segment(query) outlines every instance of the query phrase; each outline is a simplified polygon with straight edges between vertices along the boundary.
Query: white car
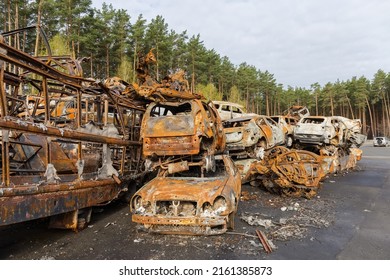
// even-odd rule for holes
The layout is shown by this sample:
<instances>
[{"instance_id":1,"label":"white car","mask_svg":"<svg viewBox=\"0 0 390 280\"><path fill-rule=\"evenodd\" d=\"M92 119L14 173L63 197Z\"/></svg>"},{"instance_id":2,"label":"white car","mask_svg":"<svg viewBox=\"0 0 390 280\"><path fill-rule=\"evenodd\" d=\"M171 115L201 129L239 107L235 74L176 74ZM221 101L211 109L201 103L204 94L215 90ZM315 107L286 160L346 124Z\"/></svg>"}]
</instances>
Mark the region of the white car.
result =
<instances>
[{"instance_id":1,"label":"white car","mask_svg":"<svg viewBox=\"0 0 390 280\"><path fill-rule=\"evenodd\" d=\"M311 116L307 117L303 117L297 124L294 130L294 139L296 144L311 145L317 145L321 146L330 144L338 147L341 146L347 146L360 147L366 139L366 136L360 133L362 128L360 120L354 118L354 120L339 116L328 117L320 116Z\"/></svg>"},{"instance_id":2,"label":"white car","mask_svg":"<svg viewBox=\"0 0 390 280\"><path fill-rule=\"evenodd\" d=\"M376 147L385 147L389 146L389 139L386 137L375 137L373 142L373 146Z\"/></svg>"},{"instance_id":3,"label":"white car","mask_svg":"<svg viewBox=\"0 0 390 280\"><path fill-rule=\"evenodd\" d=\"M222 121L241 117L248 116L256 116L256 114L252 113L247 113L245 109L242 105L235 103L224 101L212 101L219 114Z\"/></svg>"},{"instance_id":4,"label":"white car","mask_svg":"<svg viewBox=\"0 0 390 280\"><path fill-rule=\"evenodd\" d=\"M285 143L285 136L283 131L274 120L267 116L259 115L255 117L244 117L223 121L224 128L224 132L226 136L226 148L231 156L243 156L245 155L254 158L261 158L262 153L263 151Z\"/></svg>"}]
</instances>

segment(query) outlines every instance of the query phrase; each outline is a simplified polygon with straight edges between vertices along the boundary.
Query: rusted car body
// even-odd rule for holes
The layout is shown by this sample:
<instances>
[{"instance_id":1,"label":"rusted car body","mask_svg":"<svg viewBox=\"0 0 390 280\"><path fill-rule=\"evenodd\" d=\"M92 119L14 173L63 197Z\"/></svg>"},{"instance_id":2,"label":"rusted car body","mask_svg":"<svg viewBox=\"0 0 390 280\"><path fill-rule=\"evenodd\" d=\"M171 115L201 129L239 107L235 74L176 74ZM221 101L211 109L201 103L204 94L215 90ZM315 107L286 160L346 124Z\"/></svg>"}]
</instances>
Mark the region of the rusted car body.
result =
<instances>
[{"instance_id":1,"label":"rusted car body","mask_svg":"<svg viewBox=\"0 0 390 280\"><path fill-rule=\"evenodd\" d=\"M130 204L133 222L137 223L150 232L173 234L208 235L221 234L234 227L234 215L237 210L241 189L241 181L240 174L231 159L226 155L218 155L216 159L216 169L208 172L202 169L202 163L186 162L181 161L169 164L166 169L160 170L160 174L141 188L133 197Z\"/></svg>"},{"instance_id":2,"label":"rusted car body","mask_svg":"<svg viewBox=\"0 0 390 280\"><path fill-rule=\"evenodd\" d=\"M361 131L361 124L360 120L352 120L344 117L336 116L332 117L316 116L311 116L309 117L304 117L299 121L294 130L294 139L297 144L308 145L315 145L319 146L330 145L337 147L350 147L352 146L359 147L364 143L366 136L360 133Z\"/></svg>"},{"instance_id":3,"label":"rusted car body","mask_svg":"<svg viewBox=\"0 0 390 280\"><path fill-rule=\"evenodd\" d=\"M259 158L264 150L283 144L285 141L284 133L270 117L264 116L258 116L252 117L243 117L224 121L224 131L226 135L226 148L232 156L246 156Z\"/></svg>"},{"instance_id":4,"label":"rusted car body","mask_svg":"<svg viewBox=\"0 0 390 280\"><path fill-rule=\"evenodd\" d=\"M362 150L358 148L337 149L330 155L328 150L322 149L319 154L310 151L304 150L289 149L282 146L278 146L265 152L263 159L257 159L253 158L236 160L235 163L241 174L243 183L249 183L255 186L262 186L267 190L271 192L291 196L301 196L306 198L310 198L316 195L321 186L321 182L326 175L355 169L357 162L362 158Z\"/></svg>"},{"instance_id":5,"label":"rusted car body","mask_svg":"<svg viewBox=\"0 0 390 280\"><path fill-rule=\"evenodd\" d=\"M298 119L293 117L285 116L277 115L279 116L271 116L270 118L275 121L278 125L283 131L285 136L285 142L287 147L289 148L293 146L294 134L294 129L298 121Z\"/></svg>"},{"instance_id":6,"label":"rusted car body","mask_svg":"<svg viewBox=\"0 0 390 280\"><path fill-rule=\"evenodd\" d=\"M308 151L300 150L291 150L280 146L266 152L264 159L260 160L252 159L236 161L236 164L241 173L243 182L253 185L261 185L270 192L292 196L301 196L309 198L315 195L320 187L320 182L326 174L326 170L329 170L328 163L322 160L322 157Z\"/></svg>"},{"instance_id":7,"label":"rusted car body","mask_svg":"<svg viewBox=\"0 0 390 280\"><path fill-rule=\"evenodd\" d=\"M225 136L223 133L223 128L222 123L214 107L210 104L198 99L193 99L182 102L167 102L151 103L146 110L142 123L141 130L141 136L143 143L143 156L148 157L155 155L162 157L166 156L187 155L198 155L205 151L208 154L216 154L222 152L225 147Z\"/></svg>"},{"instance_id":8,"label":"rusted car body","mask_svg":"<svg viewBox=\"0 0 390 280\"><path fill-rule=\"evenodd\" d=\"M310 112L307 107L299 105L296 105L292 106L285 111L284 110L283 115L288 117L292 117L298 120L302 119L301 118L310 116Z\"/></svg>"},{"instance_id":9,"label":"rusted car body","mask_svg":"<svg viewBox=\"0 0 390 280\"><path fill-rule=\"evenodd\" d=\"M146 106L139 106L118 92L113 91L92 79L83 78L81 65L77 61L65 56L59 57L52 56L50 48L42 29L38 28L46 45L48 57L36 57L10 45L0 35L0 97L1 163L2 183L0 187L0 226L51 216L51 226L56 227L71 228L75 230L84 226L89 221L92 207L110 202L126 191L130 183L142 173L140 130L140 122ZM33 27L2 33L6 37L37 29ZM113 118L108 118L111 111Z\"/></svg>"}]
</instances>

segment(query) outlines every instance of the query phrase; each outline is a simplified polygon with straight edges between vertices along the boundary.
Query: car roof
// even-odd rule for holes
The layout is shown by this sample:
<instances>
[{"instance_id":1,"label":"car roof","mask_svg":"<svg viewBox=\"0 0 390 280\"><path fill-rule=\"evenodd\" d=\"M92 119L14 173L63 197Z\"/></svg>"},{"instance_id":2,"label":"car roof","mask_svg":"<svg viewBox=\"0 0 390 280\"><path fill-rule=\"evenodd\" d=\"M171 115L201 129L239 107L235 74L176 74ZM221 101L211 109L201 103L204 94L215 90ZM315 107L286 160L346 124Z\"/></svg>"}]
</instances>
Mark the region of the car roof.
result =
<instances>
[{"instance_id":1,"label":"car roof","mask_svg":"<svg viewBox=\"0 0 390 280\"><path fill-rule=\"evenodd\" d=\"M244 108L244 106L237 103L235 103L227 101L211 101L215 104L224 105L232 105L240 108Z\"/></svg>"},{"instance_id":2,"label":"car roof","mask_svg":"<svg viewBox=\"0 0 390 280\"><path fill-rule=\"evenodd\" d=\"M231 123L243 121L248 121L252 119L258 117L255 115L251 116L250 114L250 116L246 116L234 118L222 121L226 123Z\"/></svg>"}]
</instances>

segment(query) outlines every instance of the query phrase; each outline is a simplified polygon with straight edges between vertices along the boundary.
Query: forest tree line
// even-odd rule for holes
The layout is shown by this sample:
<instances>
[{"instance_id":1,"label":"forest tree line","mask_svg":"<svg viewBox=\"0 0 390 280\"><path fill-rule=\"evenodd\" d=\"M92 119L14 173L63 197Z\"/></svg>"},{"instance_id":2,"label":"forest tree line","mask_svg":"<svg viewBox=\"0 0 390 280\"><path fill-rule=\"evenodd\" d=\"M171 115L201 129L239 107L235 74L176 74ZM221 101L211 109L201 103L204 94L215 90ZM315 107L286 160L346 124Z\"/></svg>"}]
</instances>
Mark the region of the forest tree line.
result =
<instances>
[{"instance_id":1,"label":"forest tree line","mask_svg":"<svg viewBox=\"0 0 390 280\"><path fill-rule=\"evenodd\" d=\"M104 3L101 8L93 8L91 0L5 0L0 2L0 33L36 24L40 24L48 36L54 55L70 55L75 58L88 57L88 61L83 64L84 76L99 79L118 76L129 82L136 82L137 53L145 53L153 48L158 63L152 69L154 77L158 80L178 69L185 69L192 90L202 92L209 100L227 100L245 105L248 111L260 114L273 115L281 114L292 105L300 105L307 106L312 115L340 115L350 118L362 119L364 132L370 136L390 136L390 74L380 69L371 78L363 77L352 77L348 80L329 82L323 85L315 82L308 88L286 86L277 82L273 74L266 70L261 70L245 61L235 66L227 56L222 56L215 50L206 48L200 34L191 35L184 31L180 33L170 29L163 16L157 16L148 22L141 14L132 19L125 9L116 9L110 4ZM16 46L17 42L10 39L9 43Z\"/></svg>"}]
</instances>

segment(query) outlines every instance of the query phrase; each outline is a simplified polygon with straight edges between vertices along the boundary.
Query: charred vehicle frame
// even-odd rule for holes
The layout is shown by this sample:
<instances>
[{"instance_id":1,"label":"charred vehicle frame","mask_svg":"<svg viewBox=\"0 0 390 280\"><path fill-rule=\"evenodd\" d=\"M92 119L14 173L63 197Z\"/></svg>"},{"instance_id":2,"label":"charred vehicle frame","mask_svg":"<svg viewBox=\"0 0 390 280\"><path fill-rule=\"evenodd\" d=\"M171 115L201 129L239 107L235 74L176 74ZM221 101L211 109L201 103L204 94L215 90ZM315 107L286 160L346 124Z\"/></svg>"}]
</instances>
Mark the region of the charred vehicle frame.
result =
<instances>
[{"instance_id":1,"label":"charred vehicle frame","mask_svg":"<svg viewBox=\"0 0 390 280\"><path fill-rule=\"evenodd\" d=\"M228 155L217 155L215 169L208 171L204 170L203 163L180 161L168 164L160 169L159 175L141 188L133 197L130 204L132 215L132 220L150 232L170 234L211 235L224 233L229 228L234 228L234 215L237 211L241 190L241 181L240 174Z\"/></svg>"},{"instance_id":2,"label":"charred vehicle frame","mask_svg":"<svg viewBox=\"0 0 390 280\"><path fill-rule=\"evenodd\" d=\"M224 131L226 135L226 148L231 156L241 158L249 157L254 158L261 158L264 151L273 147L284 144L285 140L284 133L270 117L257 115L256 117L251 116L238 118L224 121Z\"/></svg>"}]
</instances>

